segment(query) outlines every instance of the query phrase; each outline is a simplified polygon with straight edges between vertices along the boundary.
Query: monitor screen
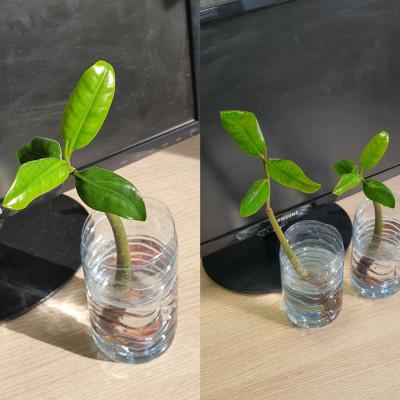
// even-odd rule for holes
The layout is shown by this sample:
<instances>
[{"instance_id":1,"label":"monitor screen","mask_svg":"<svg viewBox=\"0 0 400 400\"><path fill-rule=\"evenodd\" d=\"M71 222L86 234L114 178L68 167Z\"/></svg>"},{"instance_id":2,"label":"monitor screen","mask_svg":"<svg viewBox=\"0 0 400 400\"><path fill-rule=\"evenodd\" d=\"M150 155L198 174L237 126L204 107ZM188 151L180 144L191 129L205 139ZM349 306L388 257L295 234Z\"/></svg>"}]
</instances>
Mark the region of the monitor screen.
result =
<instances>
[{"instance_id":1,"label":"monitor screen","mask_svg":"<svg viewBox=\"0 0 400 400\"><path fill-rule=\"evenodd\" d=\"M330 193L339 180L332 165L343 158L358 161L363 148L374 135L384 130L389 132L391 143L379 166L363 175L373 174L399 166L400 160L397 149L400 145L400 52L399 3L394 0L308 0L259 2L263 7L256 8L254 1L243 0L223 3L209 1L201 14L201 66L200 93L201 115L201 223L202 256L224 245L222 238L266 219L264 209L249 218L241 218L239 214L240 202L253 181L264 178L261 162L242 153L222 127L219 116L220 110L247 110L256 114L267 143L269 157L289 159L297 163L309 178L323 185L315 194L306 194L272 183L271 192L271 205L277 215Z\"/></svg>"}]
</instances>

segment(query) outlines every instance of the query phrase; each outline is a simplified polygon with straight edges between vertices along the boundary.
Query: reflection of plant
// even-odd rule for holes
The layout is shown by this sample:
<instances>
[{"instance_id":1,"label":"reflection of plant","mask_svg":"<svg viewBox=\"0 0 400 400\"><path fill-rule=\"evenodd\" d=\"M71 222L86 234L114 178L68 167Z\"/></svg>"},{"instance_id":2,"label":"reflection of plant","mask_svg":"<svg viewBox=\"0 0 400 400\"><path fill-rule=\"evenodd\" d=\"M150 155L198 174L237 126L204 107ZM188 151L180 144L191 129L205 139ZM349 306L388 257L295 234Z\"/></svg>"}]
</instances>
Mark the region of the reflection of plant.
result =
<instances>
[{"instance_id":1,"label":"reflection of plant","mask_svg":"<svg viewBox=\"0 0 400 400\"><path fill-rule=\"evenodd\" d=\"M301 278L308 280L312 280L311 276L303 266L290 246L283 233L276 219L270 204L270 178L285 186L291 187L306 193L313 193L319 189L320 185L308 179L300 168L293 161L271 158L267 158L267 149L265 141L257 120L254 114L250 112L240 111L221 111L221 123L240 149L248 155L253 156L260 157L263 163L265 178L258 180L253 183L243 199L240 206L240 216L245 217L250 216L256 212L265 204L268 218L289 260Z\"/></svg>"},{"instance_id":2,"label":"reflection of plant","mask_svg":"<svg viewBox=\"0 0 400 400\"><path fill-rule=\"evenodd\" d=\"M360 171L356 163L347 159L343 159L335 164L334 168L340 177L340 181L334 189L333 193L339 196L346 191L363 183L363 192L373 202L375 214L375 221L374 232L370 246L370 250L377 250L380 244L383 226L382 212L381 205L393 208L395 207L395 199L390 189L382 183L373 179L365 179L361 176L365 170L370 170L376 166L386 151L389 144L389 137L388 133L383 131L372 138L362 152L360 159Z\"/></svg>"},{"instance_id":3,"label":"reflection of plant","mask_svg":"<svg viewBox=\"0 0 400 400\"><path fill-rule=\"evenodd\" d=\"M117 264L126 268L121 269L122 276L116 278L125 281L128 277L127 270L131 263L129 243L120 217L142 221L146 219L146 209L141 195L131 183L111 171L98 168L90 168L80 171L71 166L70 158L73 151L84 147L92 141L99 131L107 115L113 99L115 90L115 78L114 71L111 65L103 61L98 61L82 75L78 83L67 102L62 119L62 137L65 144L63 155L59 142L44 137L35 137L25 146L17 151L17 158L21 165L14 181L3 201L3 206L15 210L21 210L28 206L30 202L36 198L60 185L71 175L75 178L76 188L80 197L89 207L106 213L113 230L117 251Z\"/></svg>"}]
</instances>

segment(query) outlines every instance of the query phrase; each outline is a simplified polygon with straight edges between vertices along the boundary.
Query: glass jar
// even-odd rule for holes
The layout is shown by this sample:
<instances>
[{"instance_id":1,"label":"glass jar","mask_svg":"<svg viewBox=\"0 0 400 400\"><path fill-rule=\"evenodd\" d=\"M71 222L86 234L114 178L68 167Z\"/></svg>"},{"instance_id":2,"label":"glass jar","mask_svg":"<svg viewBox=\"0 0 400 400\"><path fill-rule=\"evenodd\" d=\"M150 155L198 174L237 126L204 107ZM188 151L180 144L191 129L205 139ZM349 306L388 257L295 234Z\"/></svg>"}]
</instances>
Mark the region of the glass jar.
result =
<instances>
[{"instance_id":1,"label":"glass jar","mask_svg":"<svg viewBox=\"0 0 400 400\"><path fill-rule=\"evenodd\" d=\"M297 222L286 230L285 235L290 245L305 269L311 276L310 280L303 279L298 275L281 246L279 255L280 259L283 301L285 310L289 320L298 326L305 328L312 328L325 326L334 320L338 315L342 307L344 247L341 236L334 226L311 220Z\"/></svg>"},{"instance_id":2,"label":"glass jar","mask_svg":"<svg viewBox=\"0 0 400 400\"><path fill-rule=\"evenodd\" d=\"M363 200L358 206L356 210L353 222L352 243L352 253L351 278L353 286L364 296L375 298L382 298L390 296L397 293L400 289L400 198L396 196L396 202L397 206L393 209L388 207L380 206L382 214L382 232L380 235L375 232L375 208L373 202L368 199Z\"/></svg>"},{"instance_id":3,"label":"glass jar","mask_svg":"<svg viewBox=\"0 0 400 400\"><path fill-rule=\"evenodd\" d=\"M105 213L94 211L88 217L82 230L81 251L91 324L92 336L99 349L113 360L135 364L148 361L160 355L170 346L175 334L177 322L177 265L178 247L174 221L169 209L161 202L153 198L144 198L147 211L147 220L143 222L122 219L129 243L131 254L131 267L127 268L116 264L116 247L111 227Z\"/></svg>"}]
</instances>

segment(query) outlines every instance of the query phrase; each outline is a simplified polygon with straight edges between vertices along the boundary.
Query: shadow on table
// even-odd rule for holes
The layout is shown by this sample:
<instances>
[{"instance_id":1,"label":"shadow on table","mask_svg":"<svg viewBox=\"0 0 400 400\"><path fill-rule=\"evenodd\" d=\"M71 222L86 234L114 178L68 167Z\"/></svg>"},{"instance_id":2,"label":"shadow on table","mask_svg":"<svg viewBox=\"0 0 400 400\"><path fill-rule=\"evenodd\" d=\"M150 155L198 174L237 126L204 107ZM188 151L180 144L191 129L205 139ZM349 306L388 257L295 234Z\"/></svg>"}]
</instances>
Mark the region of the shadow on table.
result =
<instances>
[{"instance_id":1,"label":"shadow on table","mask_svg":"<svg viewBox=\"0 0 400 400\"><path fill-rule=\"evenodd\" d=\"M348 279L344 279L343 284L343 293L346 297L347 296L359 297L360 295L354 288L351 282L350 278Z\"/></svg>"},{"instance_id":2,"label":"shadow on table","mask_svg":"<svg viewBox=\"0 0 400 400\"><path fill-rule=\"evenodd\" d=\"M87 307L86 292L84 280L75 276L71 280L66 286L53 296L26 314L14 320L4 323L3 326L8 329L60 348L87 358L103 360L109 360L106 356L99 352L91 337L89 316Z\"/></svg>"},{"instance_id":3,"label":"shadow on table","mask_svg":"<svg viewBox=\"0 0 400 400\"><path fill-rule=\"evenodd\" d=\"M253 297L258 300L252 304L247 301L239 303L238 307L243 310L246 314L255 316L269 321L282 326L292 326L285 313L283 308L282 301L278 302L274 302L269 304L265 301L260 301L263 295L265 298L270 294L267 293L263 294L245 294L249 297Z\"/></svg>"},{"instance_id":4,"label":"shadow on table","mask_svg":"<svg viewBox=\"0 0 400 400\"><path fill-rule=\"evenodd\" d=\"M241 293L230 290L216 284L208 277L202 268L202 274L201 297L210 301L218 303L225 309L238 308L240 313L244 312L244 315L251 315L262 319L267 320L279 325L286 326L290 325L290 321L287 318L283 309L280 293ZM279 300L276 299L278 295Z\"/></svg>"}]
</instances>

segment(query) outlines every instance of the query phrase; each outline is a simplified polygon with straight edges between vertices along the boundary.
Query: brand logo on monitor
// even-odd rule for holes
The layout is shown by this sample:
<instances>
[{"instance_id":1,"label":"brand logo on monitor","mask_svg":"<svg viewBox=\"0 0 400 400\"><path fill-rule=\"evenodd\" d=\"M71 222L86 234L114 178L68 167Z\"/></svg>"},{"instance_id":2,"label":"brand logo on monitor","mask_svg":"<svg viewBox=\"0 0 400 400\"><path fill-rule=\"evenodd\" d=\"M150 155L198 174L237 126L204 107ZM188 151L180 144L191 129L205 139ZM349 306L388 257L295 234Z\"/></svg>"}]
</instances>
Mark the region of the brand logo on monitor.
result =
<instances>
[{"instance_id":1,"label":"brand logo on monitor","mask_svg":"<svg viewBox=\"0 0 400 400\"><path fill-rule=\"evenodd\" d=\"M286 221L295 217L299 215L299 211L297 210L283 215L278 218L277 219L278 223L281 222Z\"/></svg>"}]
</instances>

